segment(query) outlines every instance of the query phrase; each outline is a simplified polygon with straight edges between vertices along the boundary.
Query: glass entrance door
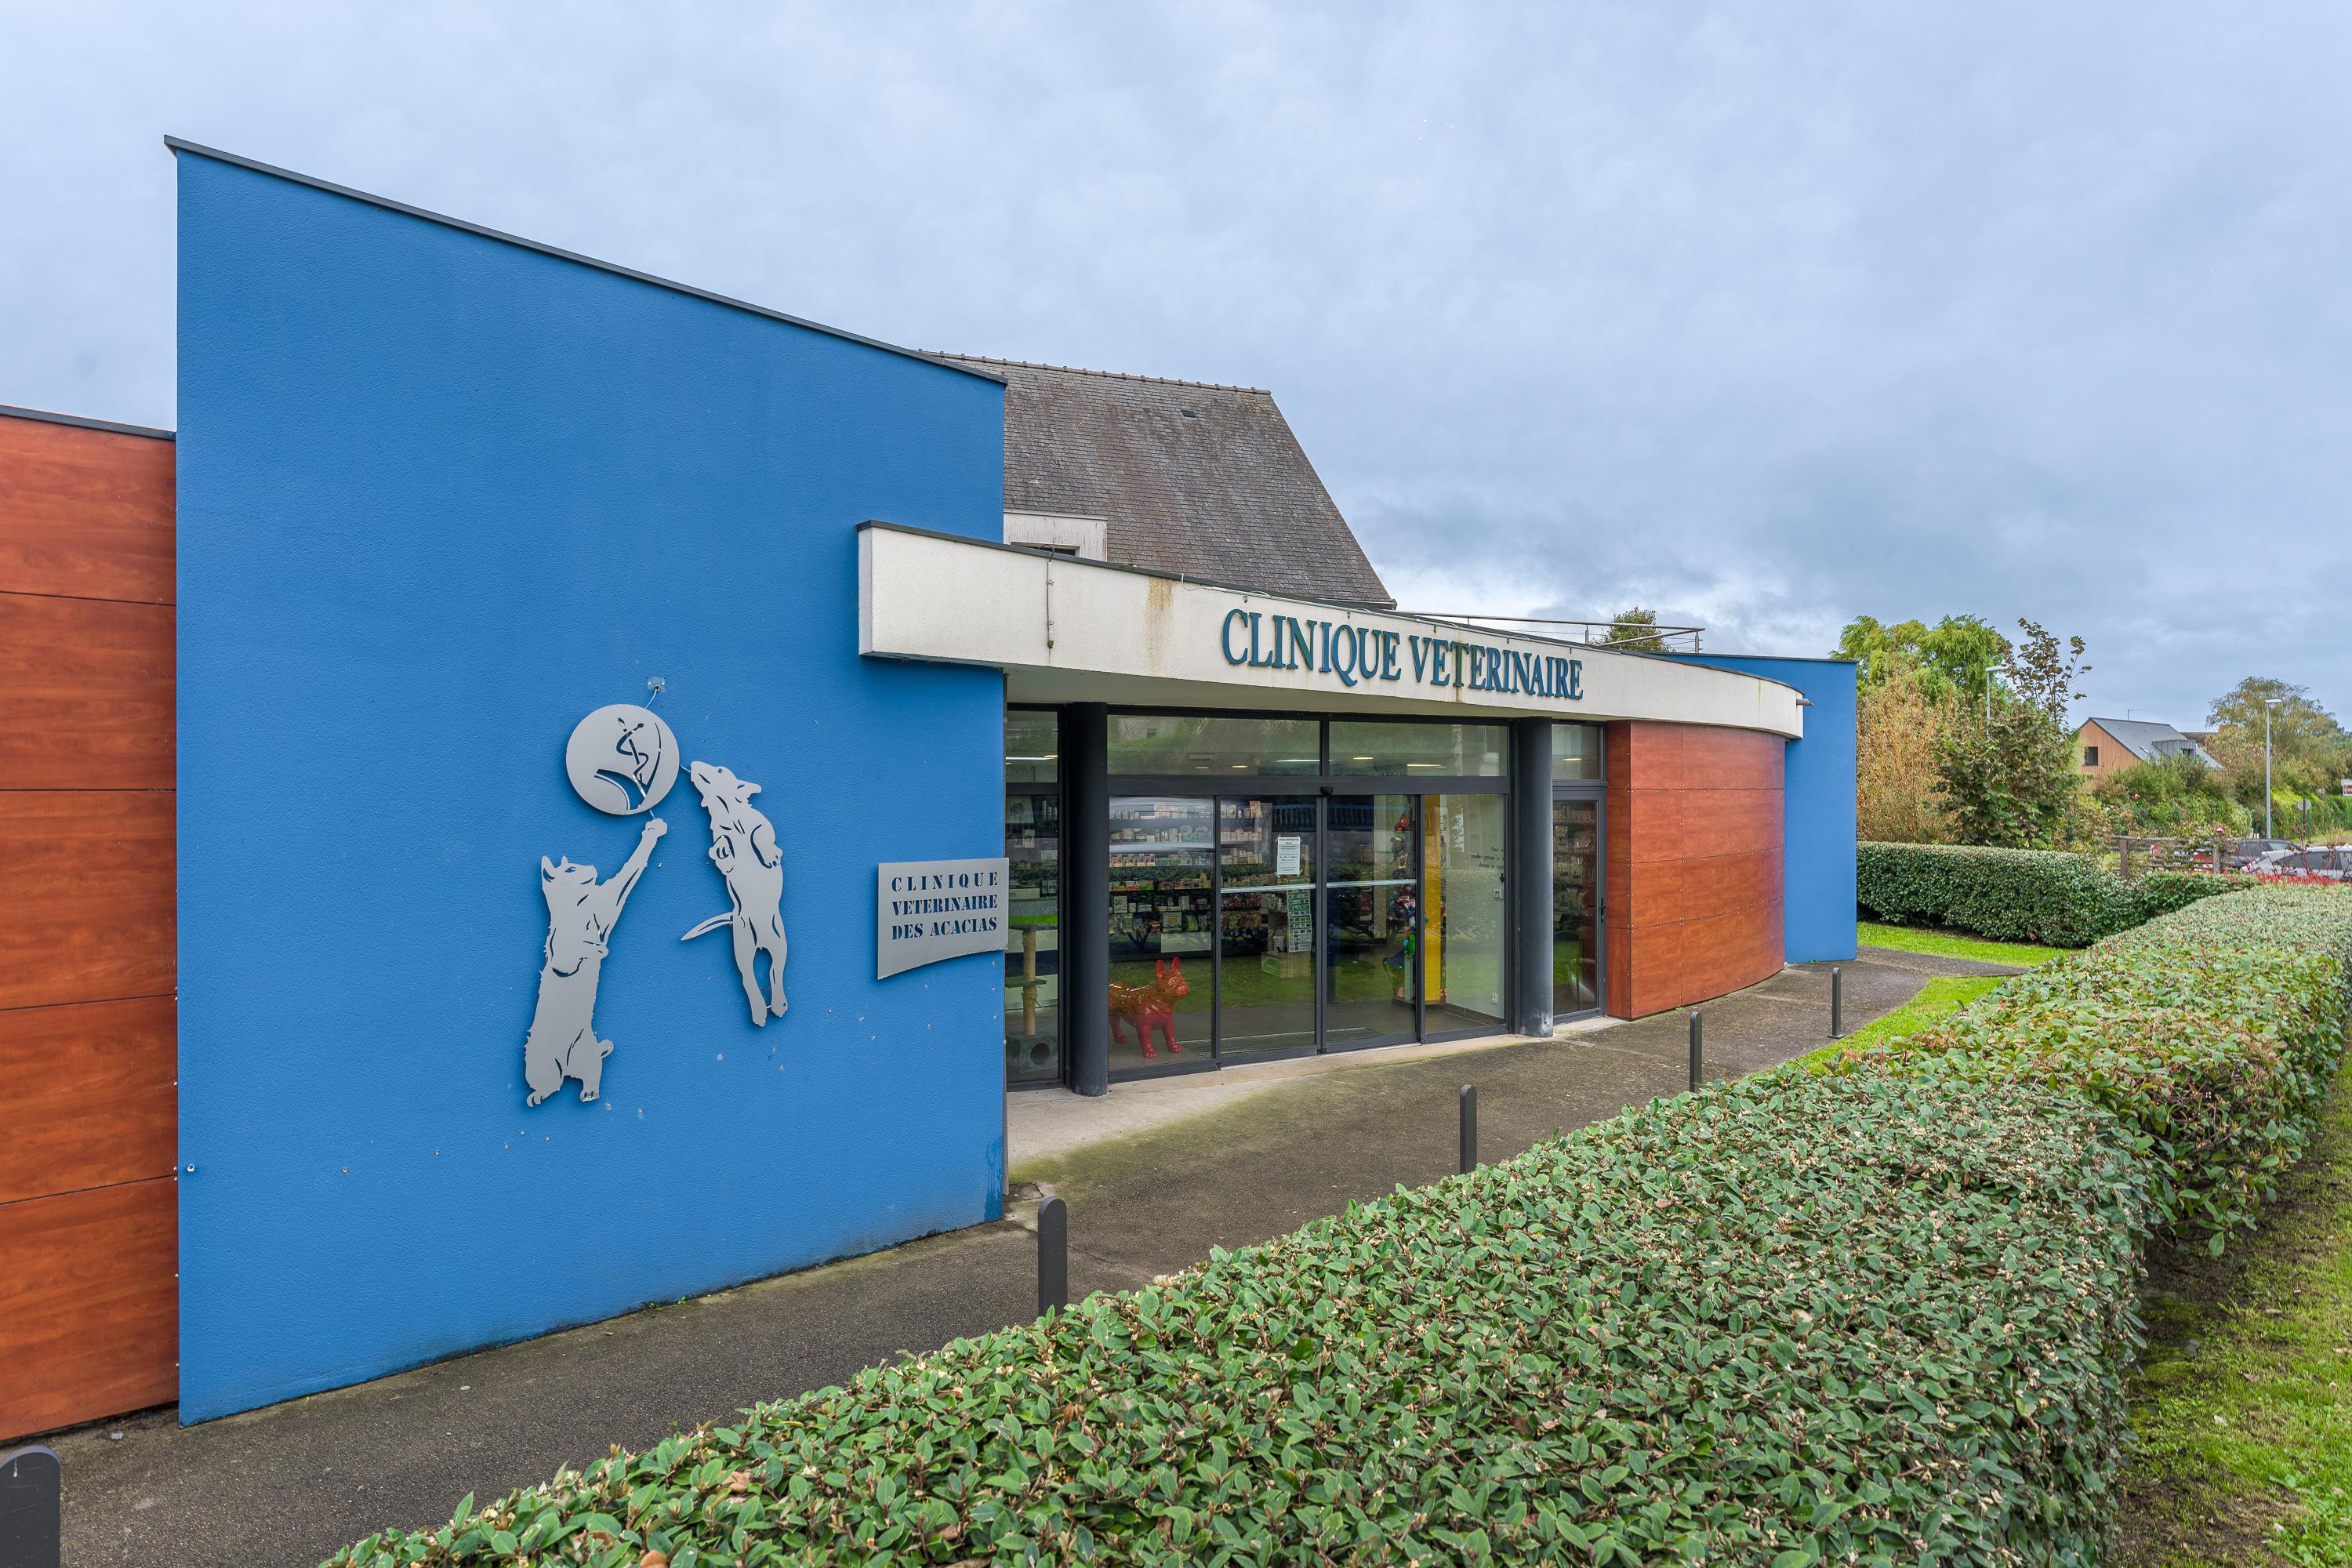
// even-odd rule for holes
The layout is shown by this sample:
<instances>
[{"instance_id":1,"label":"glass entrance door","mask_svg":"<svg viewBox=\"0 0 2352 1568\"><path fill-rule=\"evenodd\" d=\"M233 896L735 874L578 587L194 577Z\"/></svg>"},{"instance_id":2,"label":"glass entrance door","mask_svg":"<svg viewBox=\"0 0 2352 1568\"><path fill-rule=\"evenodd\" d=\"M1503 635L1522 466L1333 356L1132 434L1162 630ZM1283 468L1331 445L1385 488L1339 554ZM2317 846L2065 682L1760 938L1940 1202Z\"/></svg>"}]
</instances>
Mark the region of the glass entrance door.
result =
<instances>
[{"instance_id":1,"label":"glass entrance door","mask_svg":"<svg viewBox=\"0 0 2352 1568\"><path fill-rule=\"evenodd\" d=\"M1315 915L1318 867L1318 800L1312 796L1223 799L1217 803L1220 918L1216 1019L1219 1059L1313 1051L1318 1046L1315 963L1318 947Z\"/></svg>"},{"instance_id":2,"label":"glass entrance door","mask_svg":"<svg viewBox=\"0 0 2352 1568\"><path fill-rule=\"evenodd\" d=\"M1415 849L1418 797L1404 795L1334 795L1325 800L1328 878L1323 902L1324 1047L1328 1049L1406 1042L1418 1037L1420 1025L1419 892Z\"/></svg>"},{"instance_id":3,"label":"glass entrance door","mask_svg":"<svg viewBox=\"0 0 2352 1568\"><path fill-rule=\"evenodd\" d=\"M1427 1038L1493 1032L1501 1026L1505 1015L1507 797L1497 794L1423 795L1423 962Z\"/></svg>"},{"instance_id":4,"label":"glass entrance door","mask_svg":"<svg viewBox=\"0 0 2352 1568\"><path fill-rule=\"evenodd\" d=\"M1494 1031L1504 1020L1504 797L1501 794L1299 794L1265 795L1130 795L1111 799L1110 1023L1112 1071L1124 1075Z\"/></svg>"}]
</instances>

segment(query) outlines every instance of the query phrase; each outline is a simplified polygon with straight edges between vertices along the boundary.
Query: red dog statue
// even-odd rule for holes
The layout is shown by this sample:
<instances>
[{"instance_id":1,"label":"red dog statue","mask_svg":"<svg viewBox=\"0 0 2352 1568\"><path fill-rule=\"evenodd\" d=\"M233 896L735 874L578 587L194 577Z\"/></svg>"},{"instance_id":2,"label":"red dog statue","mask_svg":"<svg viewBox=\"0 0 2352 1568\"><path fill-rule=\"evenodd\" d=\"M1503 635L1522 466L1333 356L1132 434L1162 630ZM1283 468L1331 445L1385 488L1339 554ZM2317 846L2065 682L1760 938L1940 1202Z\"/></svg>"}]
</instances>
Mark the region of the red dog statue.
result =
<instances>
[{"instance_id":1,"label":"red dog statue","mask_svg":"<svg viewBox=\"0 0 2352 1568\"><path fill-rule=\"evenodd\" d=\"M1181 958L1155 962L1156 981L1148 986L1110 983L1108 990L1113 1040L1123 1039L1130 1022L1145 1058L1157 1057L1150 1038L1155 1028L1161 1033L1171 1054L1181 1054L1173 1029L1175 1003L1189 994L1189 984L1181 970Z\"/></svg>"}]
</instances>

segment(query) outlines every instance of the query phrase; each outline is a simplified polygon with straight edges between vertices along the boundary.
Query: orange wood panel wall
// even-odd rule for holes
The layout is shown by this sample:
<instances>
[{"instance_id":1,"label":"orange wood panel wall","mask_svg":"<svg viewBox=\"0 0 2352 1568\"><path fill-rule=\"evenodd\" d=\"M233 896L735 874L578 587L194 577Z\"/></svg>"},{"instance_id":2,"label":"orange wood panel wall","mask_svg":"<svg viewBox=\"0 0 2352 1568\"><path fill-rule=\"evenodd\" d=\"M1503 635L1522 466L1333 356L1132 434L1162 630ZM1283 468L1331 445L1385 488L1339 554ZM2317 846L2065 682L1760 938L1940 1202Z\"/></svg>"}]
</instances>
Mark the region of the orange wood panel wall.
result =
<instances>
[{"instance_id":1,"label":"orange wood panel wall","mask_svg":"<svg viewBox=\"0 0 2352 1568\"><path fill-rule=\"evenodd\" d=\"M8 723L0 726L0 1440L170 1401L177 1395L174 761L173 446L169 437L43 420L0 410L0 686L12 699Z\"/></svg>"},{"instance_id":2,"label":"orange wood panel wall","mask_svg":"<svg viewBox=\"0 0 2352 1568\"><path fill-rule=\"evenodd\" d=\"M1607 805L1607 1009L1618 1017L1635 1017L1712 998L1766 978L1783 966L1784 741L1768 733L1693 725L1623 722L1607 725L1604 739Z\"/></svg>"}]
</instances>

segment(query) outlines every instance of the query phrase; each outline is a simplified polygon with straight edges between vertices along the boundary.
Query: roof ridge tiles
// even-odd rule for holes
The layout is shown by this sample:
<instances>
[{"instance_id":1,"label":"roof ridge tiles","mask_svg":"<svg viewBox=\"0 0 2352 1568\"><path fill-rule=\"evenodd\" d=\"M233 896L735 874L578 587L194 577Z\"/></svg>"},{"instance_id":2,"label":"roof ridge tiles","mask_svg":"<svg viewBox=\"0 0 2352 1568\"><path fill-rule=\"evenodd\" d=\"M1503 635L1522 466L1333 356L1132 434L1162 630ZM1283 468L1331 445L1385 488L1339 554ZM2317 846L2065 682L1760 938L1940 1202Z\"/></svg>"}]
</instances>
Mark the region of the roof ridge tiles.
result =
<instances>
[{"instance_id":1,"label":"roof ridge tiles","mask_svg":"<svg viewBox=\"0 0 2352 1568\"><path fill-rule=\"evenodd\" d=\"M1104 370L949 351L929 351L943 358L973 363L991 364L1150 384L1232 392L1271 397L1266 388Z\"/></svg>"}]
</instances>

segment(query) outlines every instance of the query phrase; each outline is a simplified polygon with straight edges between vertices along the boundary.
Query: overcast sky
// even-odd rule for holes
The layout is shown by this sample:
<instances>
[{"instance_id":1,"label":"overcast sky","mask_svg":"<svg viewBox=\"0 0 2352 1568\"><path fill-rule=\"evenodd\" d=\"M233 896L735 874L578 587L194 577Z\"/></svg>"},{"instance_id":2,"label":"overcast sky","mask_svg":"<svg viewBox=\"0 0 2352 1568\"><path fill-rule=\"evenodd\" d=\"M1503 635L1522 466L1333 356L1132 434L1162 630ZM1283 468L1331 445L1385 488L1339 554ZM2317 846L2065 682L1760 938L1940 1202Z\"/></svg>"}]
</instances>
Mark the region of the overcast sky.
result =
<instances>
[{"instance_id":1,"label":"overcast sky","mask_svg":"<svg viewBox=\"0 0 2352 1568\"><path fill-rule=\"evenodd\" d=\"M1595 616L1638 600L1730 651L1824 654L1851 616L2033 617L2091 642L2090 711L2189 722L2242 675L2275 674L2352 709L2352 11L2337 5L1692 4L863 6L439 4L6 5L0 34L0 401L163 426L173 423L172 133L898 342L1272 388L1397 596L1410 608Z\"/></svg>"}]
</instances>

